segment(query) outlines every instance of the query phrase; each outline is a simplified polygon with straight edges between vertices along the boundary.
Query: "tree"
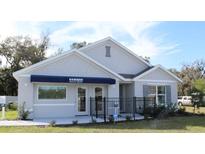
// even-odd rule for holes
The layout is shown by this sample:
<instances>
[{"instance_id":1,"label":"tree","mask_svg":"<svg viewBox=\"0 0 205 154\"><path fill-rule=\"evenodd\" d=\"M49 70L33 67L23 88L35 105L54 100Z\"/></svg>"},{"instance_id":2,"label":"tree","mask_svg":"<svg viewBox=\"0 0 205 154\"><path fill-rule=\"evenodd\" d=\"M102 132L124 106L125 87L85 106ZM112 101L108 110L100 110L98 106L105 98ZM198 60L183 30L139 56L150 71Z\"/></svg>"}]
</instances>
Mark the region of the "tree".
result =
<instances>
[{"instance_id":1,"label":"tree","mask_svg":"<svg viewBox=\"0 0 205 154\"><path fill-rule=\"evenodd\" d=\"M194 63L193 64L196 69L198 69L199 73L200 71L201 77L201 78L205 78L205 60L202 59L194 61Z\"/></svg>"},{"instance_id":2,"label":"tree","mask_svg":"<svg viewBox=\"0 0 205 154\"><path fill-rule=\"evenodd\" d=\"M199 79L195 81L194 82L194 88L199 92L202 94L205 94L205 79Z\"/></svg>"},{"instance_id":3,"label":"tree","mask_svg":"<svg viewBox=\"0 0 205 154\"><path fill-rule=\"evenodd\" d=\"M193 83L197 80L200 79L204 79L205 77L205 61L203 60L197 60L190 64L184 64L181 69L182 70L178 71L175 69L170 69L170 71L180 78L183 82L179 84L179 95L191 95L193 91L194 93L195 88Z\"/></svg>"},{"instance_id":4,"label":"tree","mask_svg":"<svg viewBox=\"0 0 205 154\"><path fill-rule=\"evenodd\" d=\"M17 37L9 37L4 40L0 43L0 55L4 57L5 57L6 61L10 67L16 70L30 65L38 62L45 59L45 51L48 47L49 38L47 36L43 36L40 41L40 42L32 40L31 38L27 36L25 37L19 36L15 36Z\"/></svg>"},{"instance_id":5,"label":"tree","mask_svg":"<svg viewBox=\"0 0 205 154\"><path fill-rule=\"evenodd\" d=\"M84 42L75 42L71 44L70 48L73 49L78 49L83 47L87 45L86 41L82 41Z\"/></svg>"},{"instance_id":6,"label":"tree","mask_svg":"<svg viewBox=\"0 0 205 154\"><path fill-rule=\"evenodd\" d=\"M49 38L48 35L42 35L40 40L33 40L29 37L27 36L23 37L23 36L8 37L2 41L0 43L0 56L2 56L5 58L8 65L0 69L0 77L1 75L0 82L0 94L3 95L16 95L17 93L17 83L15 79L13 78L12 73L18 70L38 62L43 60L46 58L45 55L45 50L48 49L49 42Z\"/></svg>"},{"instance_id":7,"label":"tree","mask_svg":"<svg viewBox=\"0 0 205 154\"><path fill-rule=\"evenodd\" d=\"M13 78L12 73L13 73L11 69L9 68L1 68L0 71L0 95L10 95L14 96L17 95L17 83L15 79Z\"/></svg>"},{"instance_id":8,"label":"tree","mask_svg":"<svg viewBox=\"0 0 205 154\"><path fill-rule=\"evenodd\" d=\"M51 56L50 54L49 58L52 57L57 56L63 53L63 51L64 53L63 48L58 48L56 52L54 52Z\"/></svg>"},{"instance_id":9,"label":"tree","mask_svg":"<svg viewBox=\"0 0 205 154\"><path fill-rule=\"evenodd\" d=\"M205 93L205 79L199 79L193 82L195 83L193 83L195 90L194 88L195 92L193 93L195 100L198 100L197 103L198 108L200 105L204 105L203 98L203 97Z\"/></svg>"}]
</instances>

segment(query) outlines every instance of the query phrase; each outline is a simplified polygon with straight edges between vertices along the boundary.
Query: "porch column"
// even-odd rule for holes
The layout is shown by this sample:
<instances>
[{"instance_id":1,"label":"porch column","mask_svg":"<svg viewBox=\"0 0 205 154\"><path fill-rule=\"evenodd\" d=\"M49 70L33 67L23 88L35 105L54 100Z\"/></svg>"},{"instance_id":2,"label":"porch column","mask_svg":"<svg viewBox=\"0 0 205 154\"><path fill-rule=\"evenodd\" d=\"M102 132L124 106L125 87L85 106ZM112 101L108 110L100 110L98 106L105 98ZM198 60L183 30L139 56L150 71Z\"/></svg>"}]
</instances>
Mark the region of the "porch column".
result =
<instances>
[{"instance_id":1,"label":"porch column","mask_svg":"<svg viewBox=\"0 0 205 154\"><path fill-rule=\"evenodd\" d=\"M110 85L108 85L108 98L118 100L119 98L119 81L116 81L116 84ZM108 114L110 115L111 114L115 114L117 112L118 115L119 113L119 101L116 101L115 104L117 104L117 108L112 108L114 107L111 108L108 100Z\"/></svg>"}]
</instances>

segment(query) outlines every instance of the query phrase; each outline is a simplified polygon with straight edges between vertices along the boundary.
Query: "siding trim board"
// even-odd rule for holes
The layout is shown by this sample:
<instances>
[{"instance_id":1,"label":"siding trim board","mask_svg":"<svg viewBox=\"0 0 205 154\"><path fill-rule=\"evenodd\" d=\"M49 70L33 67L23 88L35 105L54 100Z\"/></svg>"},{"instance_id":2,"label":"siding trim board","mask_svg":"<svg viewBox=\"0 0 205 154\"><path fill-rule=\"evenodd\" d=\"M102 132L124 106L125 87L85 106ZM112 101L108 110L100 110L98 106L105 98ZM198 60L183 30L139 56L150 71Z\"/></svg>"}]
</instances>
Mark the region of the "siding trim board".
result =
<instances>
[{"instance_id":1,"label":"siding trim board","mask_svg":"<svg viewBox=\"0 0 205 154\"><path fill-rule=\"evenodd\" d=\"M157 65L155 66L141 74L134 78L135 81L138 80L152 72L158 69L160 69L172 77L173 77L174 80L175 78L175 81L182 82L182 80L180 79L172 73L164 68L164 67L160 65Z\"/></svg>"},{"instance_id":2,"label":"siding trim board","mask_svg":"<svg viewBox=\"0 0 205 154\"><path fill-rule=\"evenodd\" d=\"M46 103L38 104L40 103L35 103L34 106L75 106L75 104L67 103L54 103L56 104L50 103Z\"/></svg>"},{"instance_id":3,"label":"siding trim board","mask_svg":"<svg viewBox=\"0 0 205 154\"><path fill-rule=\"evenodd\" d=\"M168 83L175 83L178 81L166 80L148 80L140 79L136 81L141 82L149 82L151 85L152 83L163 84L161 85Z\"/></svg>"}]
</instances>

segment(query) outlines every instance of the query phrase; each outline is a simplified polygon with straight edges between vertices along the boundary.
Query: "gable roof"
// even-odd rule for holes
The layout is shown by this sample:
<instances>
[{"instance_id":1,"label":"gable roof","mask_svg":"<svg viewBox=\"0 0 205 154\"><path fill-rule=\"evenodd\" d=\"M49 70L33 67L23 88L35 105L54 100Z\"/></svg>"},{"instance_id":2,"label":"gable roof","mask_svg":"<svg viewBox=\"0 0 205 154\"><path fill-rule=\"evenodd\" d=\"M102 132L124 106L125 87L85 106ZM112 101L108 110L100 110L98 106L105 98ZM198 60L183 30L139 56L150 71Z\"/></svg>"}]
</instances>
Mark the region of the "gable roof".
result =
<instances>
[{"instance_id":1,"label":"gable roof","mask_svg":"<svg viewBox=\"0 0 205 154\"><path fill-rule=\"evenodd\" d=\"M132 79L140 75L153 68L153 66L149 67L136 74L119 74L125 78Z\"/></svg>"},{"instance_id":2,"label":"gable roof","mask_svg":"<svg viewBox=\"0 0 205 154\"><path fill-rule=\"evenodd\" d=\"M15 77L30 70L35 69L44 65L46 65L58 60L65 57L66 56L68 56L74 52L77 52L82 55L81 56L85 57L94 63L111 73L119 78L123 80L128 80L121 75L114 72L108 68L102 65L93 59L89 57L81 52L79 51L84 51L82 50L87 49L95 46L99 44L109 40L116 44L117 45L122 48L130 54L134 56L140 60L140 61L149 66L152 66L142 58L138 56L130 50L121 44L110 37L106 37L106 38L99 40L86 46L79 49L73 49L59 55L52 57L51 57L47 59L32 65L20 70L13 73L14 77Z\"/></svg>"},{"instance_id":3,"label":"gable roof","mask_svg":"<svg viewBox=\"0 0 205 154\"><path fill-rule=\"evenodd\" d=\"M135 77L135 74L124 74L120 73L118 74L127 79L131 79Z\"/></svg>"},{"instance_id":4,"label":"gable roof","mask_svg":"<svg viewBox=\"0 0 205 154\"><path fill-rule=\"evenodd\" d=\"M13 73L13 76L16 78L18 78L18 76L29 71L31 71L35 69L37 69L43 66L45 66L57 61L62 60L60 59L65 58L65 56L69 56L73 54L76 54L84 58L94 64L111 74L122 80L127 80L118 74L114 72L108 68L102 65L93 59L89 57L81 52L80 52L77 50L72 50L72 51L68 53L64 53L60 55L53 57L47 59L37 63L25 68L20 70Z\"/></svg>"},{"instance_id":5,"label":"gable roof","mask_svg":"<svg viewBox=\"0 0 205 154\"><path fill-rule=\"evenodd\" d=\"M182 80L172 73L162 66L161 65L157 65L144 72L135 77L134 80L137 80L145 76L150 73L159 68L170 75L171 76L175 79L180 82L182 82Z\"/></svg>"},{"instance_id":6,"label":"gable roof","mask_svg":"<svg viewBox=\"0 0 205 154\"><path fill-rule=\"evenodd\" d=\"M158 68L160 68L178 81L181 82L183 82L179 78L170 72L160 65L158 65L154 67L152 66L148 63L142 58L138 56L130 50L116 41L110 37L108 37L101 40L95 42L91 44L86 46L79 49L73 49L67 52L61 54L54 57L51 57L47 59L37 63L25 68L20 70L13 73L13 76L16 78L20 75L27 72L32 70L37 69L43 66L48 65L54 62L58 61L67 56L69 56L73 54L77 54L94 64L101 68L107 72L124 81L128 81L137 80L146 75L150 73ZM116 44L122 48L130 54L134 56L140 60L144 63L149 66L148 68L136 74L119 74L111 70L85 54L82 51L85 49L89 49L87 48L93 47L108 40L109 40Z\"/></svg>"},{"instance_id":7,"label":"gable roof","mask_svg":"<svg viewBox=\"0 0 205 154\"><path fill-rule=\"evenodd\" d=\"M113 38L109 36L110 37L107 37L103 39L97 41L86 46L79 49L77 50L82 51L83 51L83 50L91 48L100 44L106 41L110 41L112 42L121 48L125 50L122 51L125 51L141 61L143 63L150 67L152 66L151 64L146 61L141 57L136 54L132 51L117 41L113 39Z\"/></svg>"}]
</instances>

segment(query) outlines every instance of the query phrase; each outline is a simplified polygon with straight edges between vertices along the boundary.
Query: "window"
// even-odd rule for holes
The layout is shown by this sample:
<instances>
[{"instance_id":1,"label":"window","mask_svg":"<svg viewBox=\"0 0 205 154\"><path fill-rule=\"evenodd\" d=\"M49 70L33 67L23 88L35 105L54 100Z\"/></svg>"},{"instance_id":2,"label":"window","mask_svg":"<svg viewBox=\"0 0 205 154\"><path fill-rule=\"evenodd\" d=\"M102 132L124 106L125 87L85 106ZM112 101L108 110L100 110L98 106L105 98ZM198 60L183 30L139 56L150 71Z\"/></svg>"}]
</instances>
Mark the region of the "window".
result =
<instances>
[{"instance_id":1,"label":"window","mask_svg":"<svg viewBox=\"0 0 205 154\"><path fill-rule=\"evenodd\" d=\"M166 90L165 86L149 86L148 91L148 97L154 97L156 101L156 103L160 105L161 104L165 104L166 100Z\"/></svg>"},{"instance_id":2,"label":"window","mask_svg":"<svg viewBox=\"0 0 205 154\"><path fill-rule=\"evenodd\" d=\"M165 86L158 86L157 89L158 93L157 94L157 101L158 99L157 103L160 104L165 104Z\"/></svg>"},{"instance_id":3,"label":"window","mask_svg":"<svg viewBox=\"0 0 205 154\"><path fill-rule=\"evenodd\" d=\"M39 86L38 91L38 99L42 99L40 100L46 99L44 100L49 99L66 99L66 87L62 86Z\"/></svg>"},{"instance_id":4,"label":"window","mask_svg":"<svg viewBox=\"0 0 205 154\"><path fill-rule=\"evenodd\" d=\"M106 50L106 55L104 56L109 57L111 57L111 55L110 51L111 47L109 46L105 46Z\"/></svg>"}]
</instances>

